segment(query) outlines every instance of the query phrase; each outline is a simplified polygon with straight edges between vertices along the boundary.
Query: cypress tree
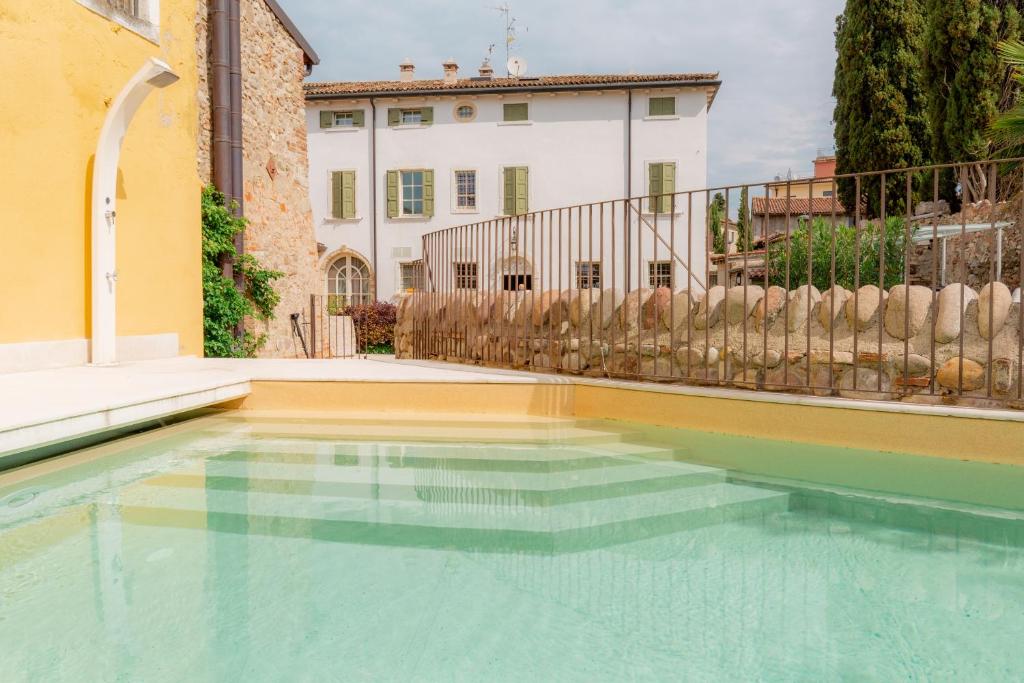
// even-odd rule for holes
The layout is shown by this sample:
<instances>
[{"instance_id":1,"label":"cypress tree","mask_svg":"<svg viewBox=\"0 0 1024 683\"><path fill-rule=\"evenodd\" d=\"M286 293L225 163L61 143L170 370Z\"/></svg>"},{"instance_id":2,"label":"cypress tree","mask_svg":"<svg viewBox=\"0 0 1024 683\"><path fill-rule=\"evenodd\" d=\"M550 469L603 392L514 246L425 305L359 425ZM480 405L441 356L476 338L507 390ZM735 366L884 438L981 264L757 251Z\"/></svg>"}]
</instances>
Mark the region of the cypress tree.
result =
<instances>
[{"instance_id":1,"label":"cypress tree","mask_svg":"<svg viewBox=\"0 0 1024 683\"><path fill-rule=\"evenodd\" d=\"M920 56L924 30L922 0L847 0L844 13L838 17L835 36L838 55L833 92L836 99L834 122L838 173L874 171L920 165L926 161L929 146L925 95L921 82ZM880 212L880 183L878 177L864 178L859 198L852 180L840 180L839 187L840 197L851 213L859 200L868 217ZM890 175L886 184L886 211L890 214L905 212L905 176Z\"/></svg>"},{"instance_id":2,"label":"cypress tree","mask_svg":"<svg viewBox=\"0 0 1024 683\"><path fill-rule=\"evenodd\" d=\"M926 26L923 54L924 81L927 85L929 127L932 134L932 160L937 163L990 159L995 151L988 138L988 129L998 113L1007 80L1006 68L1001 64L996 47L998 41L1020 39L1020 7L1023 0L926 0ZM956 188L961 176L951 169L941 173L939 194L957 211L959 203ZM966 186L969 201L976 201L984 197L987 183L984 172L968 174ZM924 194L930 198L931 192L929 188Z\"/></svg>"}]
</instances>

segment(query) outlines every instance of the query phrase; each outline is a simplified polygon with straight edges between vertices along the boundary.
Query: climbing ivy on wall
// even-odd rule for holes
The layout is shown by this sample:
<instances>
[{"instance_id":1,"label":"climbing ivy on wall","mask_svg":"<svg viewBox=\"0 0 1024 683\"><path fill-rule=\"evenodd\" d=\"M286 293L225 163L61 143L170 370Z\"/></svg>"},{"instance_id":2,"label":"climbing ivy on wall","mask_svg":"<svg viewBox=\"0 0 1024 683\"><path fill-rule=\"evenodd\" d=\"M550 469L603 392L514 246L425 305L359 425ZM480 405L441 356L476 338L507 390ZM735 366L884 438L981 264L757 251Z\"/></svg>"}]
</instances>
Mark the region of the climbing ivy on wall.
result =
<instances>
[{"instance_id":1,"label":"climbing ivy on wall","mask_svg":"<svg viewBox=\"0 0 1024 683\"><path fill-rule=\"evenodd\" d=\"M246 330L239 338L235 333L247 315L262 320L272 319L280 297L273 287L273 281L281 277L283 273L263 268L252 255L238 256L234 243L234 237L245 228L246 220L235 215L228 206L224 195L211 186L206 186L202 193L202 268L204 308L204 352L207 357L252 357L266 342L265 334L257 336ZM225 259L235 259L235 271L241 273L244 291L240 291L233 280L224 276L221 265Z\"/></svg>"}]
</instances>

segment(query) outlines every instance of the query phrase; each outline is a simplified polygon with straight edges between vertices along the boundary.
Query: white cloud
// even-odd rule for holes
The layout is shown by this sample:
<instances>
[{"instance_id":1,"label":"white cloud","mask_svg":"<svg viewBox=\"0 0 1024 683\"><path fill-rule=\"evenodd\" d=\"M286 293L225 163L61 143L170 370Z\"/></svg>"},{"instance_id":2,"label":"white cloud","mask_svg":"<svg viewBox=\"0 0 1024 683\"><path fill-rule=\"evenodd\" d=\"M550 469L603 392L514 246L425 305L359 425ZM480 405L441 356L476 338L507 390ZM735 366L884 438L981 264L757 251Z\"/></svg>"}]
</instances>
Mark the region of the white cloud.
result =
<instances>
[{"instance_id":1,"label":"white cloud","mask_svg":"<svg viewBox=\"0 0 1024 683\"><path fill-rule=\"evenodd\" d=\"M834 40L835 16L841 12L844 0L509 0L520 27L517 51L529 60L531 74L708 71L719 71L724 84L711 112L710 175L713 184L763 181L791 169L796 173L808 172L817 148L832 146L832 79L835 61ZM491 43L495 44L496 67L504 62L504 31L501 17L493 8L500 0L393 0L387 3L371 0L279 0L321 56L322 63L314 71L313 80L364 80L397 78L397 63L410 56L422 77L439 77L443 59L454 57L465 71L475 71Z\"/></svg>"}]
</instances>

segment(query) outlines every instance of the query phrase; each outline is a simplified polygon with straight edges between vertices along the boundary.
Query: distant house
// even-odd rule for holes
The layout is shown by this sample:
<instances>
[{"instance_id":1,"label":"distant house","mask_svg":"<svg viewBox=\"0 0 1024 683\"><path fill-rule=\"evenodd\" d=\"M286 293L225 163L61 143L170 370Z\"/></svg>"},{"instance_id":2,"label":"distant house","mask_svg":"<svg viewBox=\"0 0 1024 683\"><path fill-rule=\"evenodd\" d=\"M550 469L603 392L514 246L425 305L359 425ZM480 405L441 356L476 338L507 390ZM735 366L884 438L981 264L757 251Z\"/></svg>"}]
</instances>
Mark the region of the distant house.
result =
<instances>
[{"instance_id":1,"label":"distant house","mask_svg":"<svg viewBox=\"0 0 1024 683\"><path fill-rule=\"evenodd\" d=\"M835 175L835 156L820 154L814 161L814 174L808 177L791 177L784 180L779 179L768 185L768 197L752 197L753 230L757 238L785 232L788 224L790 231L799 226L799 219L819 217L831 220L834 216L837 223L847 225L851 222L846 210L836 196Z\"/></svg>"}]
</instances>

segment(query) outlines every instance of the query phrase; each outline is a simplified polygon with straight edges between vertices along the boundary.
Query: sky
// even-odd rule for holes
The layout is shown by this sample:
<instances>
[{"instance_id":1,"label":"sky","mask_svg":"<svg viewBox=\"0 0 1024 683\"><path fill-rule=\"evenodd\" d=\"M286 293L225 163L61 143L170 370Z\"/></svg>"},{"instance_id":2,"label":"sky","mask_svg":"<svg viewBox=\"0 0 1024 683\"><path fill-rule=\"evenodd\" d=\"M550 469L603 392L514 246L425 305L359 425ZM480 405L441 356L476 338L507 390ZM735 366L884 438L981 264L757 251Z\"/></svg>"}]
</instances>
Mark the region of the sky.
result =
<instances>
[{"instance_id":1,"label":"sky","mask_svg":"<svg viewBox=\"0 0 1024 683\"><path fill-rule=\"evenodd\" d=\"M529 76L587 73L662 73L718 71L723 84L709 116L709 183L715 185L763 182L791 171L795 175L809 174L818 149L833 146L832 129L835 20L845 0L507 0L518 27L513 52L527 60ZM364 80L397 79L399 62L408 57L417 65L417 78L440 78L443 60L454 57L462 74L474 73L493 43L496 75L504 75L505 24L502 14L493 8L506 0L278 0L322 58L309 80Z\"/></svg>"}]
</instances>

